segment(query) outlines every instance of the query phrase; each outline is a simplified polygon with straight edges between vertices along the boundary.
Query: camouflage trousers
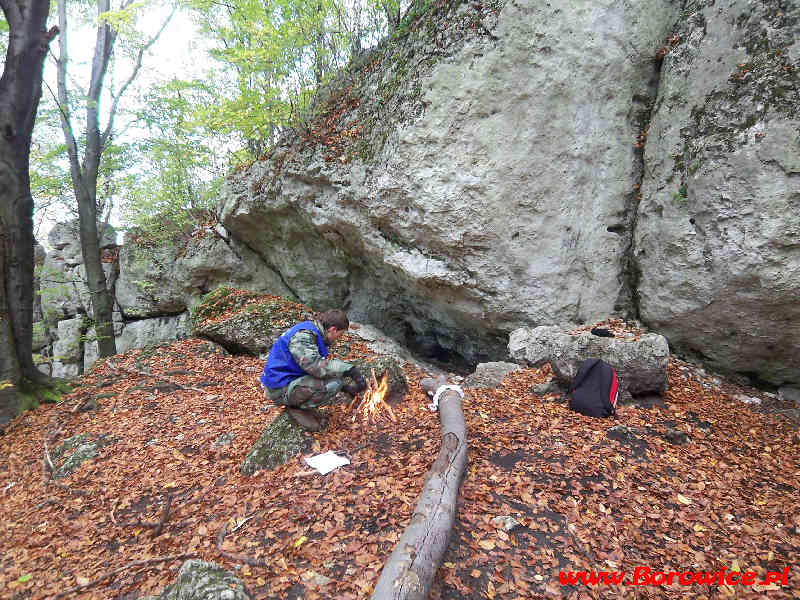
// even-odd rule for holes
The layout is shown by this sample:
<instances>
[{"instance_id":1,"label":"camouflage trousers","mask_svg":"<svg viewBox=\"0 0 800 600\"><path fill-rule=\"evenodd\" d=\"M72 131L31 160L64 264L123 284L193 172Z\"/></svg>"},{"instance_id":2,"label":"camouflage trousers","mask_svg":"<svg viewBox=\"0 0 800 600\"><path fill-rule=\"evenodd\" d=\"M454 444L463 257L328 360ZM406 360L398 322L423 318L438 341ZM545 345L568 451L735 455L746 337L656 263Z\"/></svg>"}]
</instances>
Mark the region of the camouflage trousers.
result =
<instances>
[{"instance_id":1,"label":"camouflage trousers","mask_svg":"<svg viewBox=\"0 0 800 600\"><path fill-rule=\"evenodd\" d=\"M307 410L333 404L337 393L341 390L343 383L341 378L319 379L309 375L305 375L292 381L289 385L279 389L269 388L264 389L266 398L278 405L287 406Z\"/></svg>"}]
</instances>

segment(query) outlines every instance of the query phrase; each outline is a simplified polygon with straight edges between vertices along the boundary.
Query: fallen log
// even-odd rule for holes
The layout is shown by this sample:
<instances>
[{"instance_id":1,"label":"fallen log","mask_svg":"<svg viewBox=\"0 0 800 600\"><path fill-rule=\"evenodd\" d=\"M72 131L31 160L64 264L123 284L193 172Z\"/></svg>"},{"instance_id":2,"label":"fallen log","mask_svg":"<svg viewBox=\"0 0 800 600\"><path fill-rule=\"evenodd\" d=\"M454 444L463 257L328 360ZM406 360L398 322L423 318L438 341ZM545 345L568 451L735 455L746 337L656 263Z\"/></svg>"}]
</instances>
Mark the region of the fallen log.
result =
<instances>
[{"instance_id":1,"label":"fallen log","mask_svg":"<svg viewBox=\"0 0 800 600\"><path fill-rule=\"evenodd\" d=\"M447 390L439 396L439 413L442 430L442 441L440 451L426 478L423 488L409 524L386 563L371 596L371 600L423 600L427 598L434 577L442 561L456 516L456 501L466 467L467 455L466 429L460 395L457 391ZM440 380L423 380L421 385L426 392L437 389L444 382Z\"/></svg>"}]
</instances>

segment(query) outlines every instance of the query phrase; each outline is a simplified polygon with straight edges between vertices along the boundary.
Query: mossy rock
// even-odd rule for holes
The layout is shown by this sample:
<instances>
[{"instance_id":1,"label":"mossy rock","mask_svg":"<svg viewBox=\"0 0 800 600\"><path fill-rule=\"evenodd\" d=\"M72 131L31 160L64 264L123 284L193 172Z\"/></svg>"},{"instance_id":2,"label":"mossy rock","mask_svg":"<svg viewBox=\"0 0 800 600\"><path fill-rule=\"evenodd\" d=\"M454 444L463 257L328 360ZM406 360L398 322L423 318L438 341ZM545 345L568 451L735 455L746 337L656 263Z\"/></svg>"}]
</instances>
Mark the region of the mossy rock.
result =
<instances>
[{"instance_id":1,"label":"mossy rock","mask_svg":"<svg viewBox=\"0 0 800 600\"><path fill-rule=\"evenodd\" d=\"M195 559L189 559L182 565L175 582L166 587L158 597L147 597L153 600L250 600L251 596L240 579L235 576L230 572L215 564Z\"/></svg>"},{"instance_id":2,"label":"mossy rock","mask_svg":"<svg viewBox=\"0 0 800 600\"><path fill-rule=\"evenodd\" d=\"M242 474L250 476L259 470L271 470L287 462L298 454L309 450L313 442L313 437L298 425L283 410L264 430L247 455L241 467Z\"/></svg>"},{"instance_id":3,"label":"mossy rock","mask_svg":"<svg viewBox=\"0 0 800 600\"><path fill-rule=\"evenodd\" d=\"M85 432L66 439L58 446L51 450L50 455L52 460L57 461L66 453L78 447L88 441L89 437Z\"/></svg>"},{"instance_id":4,"label":"mossy rock","mask_svg":"<svg viewBox=\"0 0 800 600\"><path fill-rule=\"evenodd\" d=\"M400 363L393 357L386 355L380 355L369 358L351 361L367 379L369 382L373 369L375 374L375 378L380 381L384 374L387 373L388 389L386 400L392 404L396 404L403 401L409 390L408 383Z\"/></svg>"},{"instance_id":5,"label":"mossy rock","mask_svg":"<svg viewBox=\"0 0 800 600\"><path fill-rule=\"evenodd\" d=\"M290 327L299 322L311 319L313 314L309 307L278 296L263 294L227 287L221 287L206 295L192 311L192 325L194 335L214 341L229 351L238 354L260 355L267 352L278 336Z\"/></svg>"},{"instance_id":6,"label":"mossy rock","mask_svg":"<svg viewBox=\"0 0 800 600\"><path fill-rule=\"evenodd\" d=\"M58 479L66 477L75 472L84 461L96 457L98 453L99 442L95 441L82 443L86 438L79 435L66 441L53 452L60 457L66 450L64 445L74 447L74 451L64 460L62 464L55 469L52 475L54 479ZM76 448L74 444L79 444Z\"/></svg>"},{"instance_id":7,"label":"mossy rock","mask_svg":"<svg viewBox=\"0 0 800 600\"><path fill-rule=\"evenodd\" d=\"M17 388L18 398L18 414L30 409L34 409L44 403L57 403L61 401L63 395L71 392L73 387L63 380L59 380L54 378L45 383L36 383L26 379L22 380Z\"/></svg>"}]
</instances>

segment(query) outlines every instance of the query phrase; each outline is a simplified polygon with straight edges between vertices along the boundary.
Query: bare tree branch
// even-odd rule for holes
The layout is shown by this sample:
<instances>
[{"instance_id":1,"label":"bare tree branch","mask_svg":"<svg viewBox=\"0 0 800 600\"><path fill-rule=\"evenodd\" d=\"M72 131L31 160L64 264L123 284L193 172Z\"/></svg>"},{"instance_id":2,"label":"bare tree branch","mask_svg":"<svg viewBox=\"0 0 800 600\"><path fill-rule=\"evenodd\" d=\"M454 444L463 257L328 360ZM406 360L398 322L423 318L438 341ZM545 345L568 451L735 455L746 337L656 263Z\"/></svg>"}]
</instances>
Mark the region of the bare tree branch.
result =
<instances>
[{"instance_id":1,"label":"bare tree branch","mask_svg":"<svg viewBox=\"0 0 800 600\"><path fill-rule=\"evenodd\" d=\"M113 130L113 123L118 107L119 101L127 89L135 79L142 65L144 53L152 47L159 38L171 20L177 10L177 6L175 6L158 31L146 44L139 49L133 71L113 99L107 126L102 136L101 144L104 147Z\"/></svg>"}]
</instances>

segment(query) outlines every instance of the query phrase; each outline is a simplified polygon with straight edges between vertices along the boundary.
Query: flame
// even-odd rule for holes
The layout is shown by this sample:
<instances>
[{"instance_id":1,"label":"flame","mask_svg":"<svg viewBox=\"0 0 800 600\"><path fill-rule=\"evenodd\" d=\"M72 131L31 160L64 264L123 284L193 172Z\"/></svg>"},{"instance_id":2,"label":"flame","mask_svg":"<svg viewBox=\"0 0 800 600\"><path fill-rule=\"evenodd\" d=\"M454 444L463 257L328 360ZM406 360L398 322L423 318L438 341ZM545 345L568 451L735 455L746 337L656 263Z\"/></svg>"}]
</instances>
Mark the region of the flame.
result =
<instances>
[{"instance_id":1,"label":"flame","mask_svg":"<svg viewBox=\"0 0 800 600\"><path fill-rule=\"evenodd\" d=\"M366 389L364 392L353 417L354 422L356 418L356 414L360 412L362 416L370 423L377 422L381 408L385 409L393 422L396 422L396 418L390 406L386 403L385 398L388 391L388 373L384 373L379 383L376 378L373 370Z\"/></svg>"},{"instance_id":2,"label":"flame","mask_svg":"<svg viewBox=\"0 0 800 600\"><path fill-rule=\"evenodd\" d=\"M388 390L388 381L386 372L379 383L377 383L373 372L373 376L364 393L361 407L361 411L363 415L369 418L374 417L381 406L384 402L385 397Z\"/></svg>"}]
</instances>

